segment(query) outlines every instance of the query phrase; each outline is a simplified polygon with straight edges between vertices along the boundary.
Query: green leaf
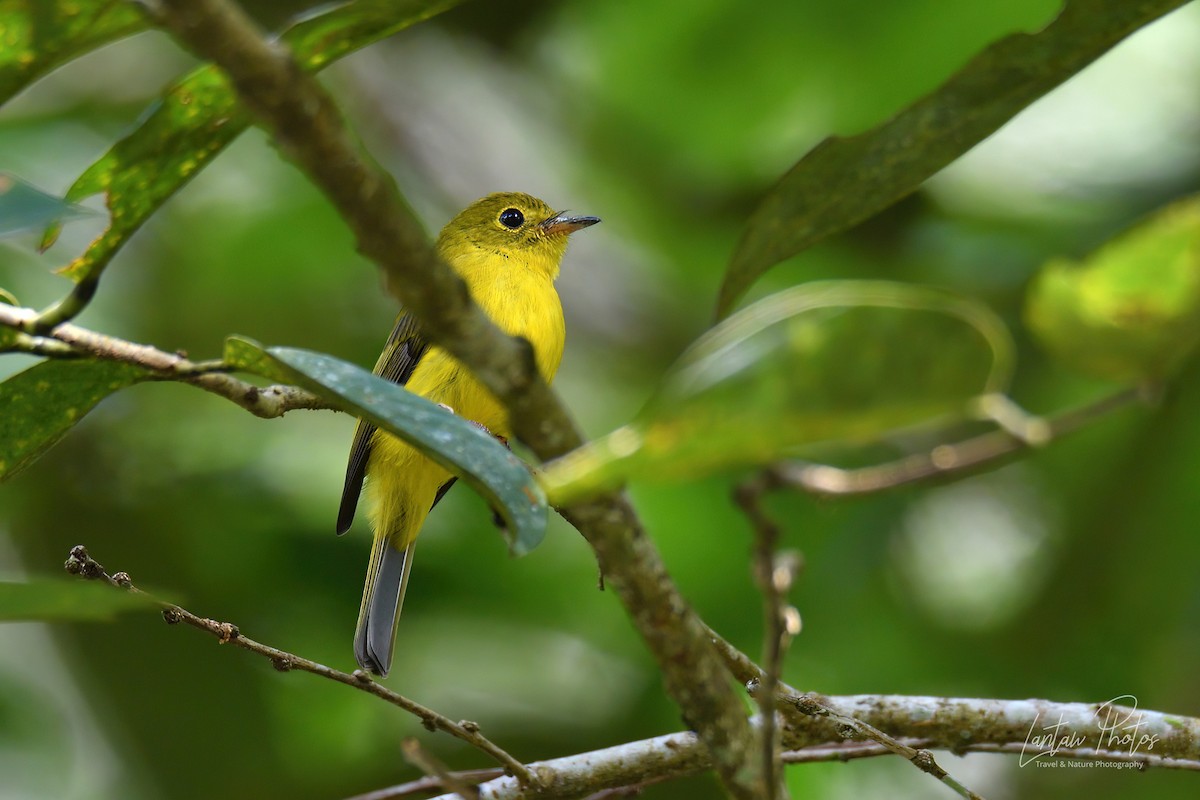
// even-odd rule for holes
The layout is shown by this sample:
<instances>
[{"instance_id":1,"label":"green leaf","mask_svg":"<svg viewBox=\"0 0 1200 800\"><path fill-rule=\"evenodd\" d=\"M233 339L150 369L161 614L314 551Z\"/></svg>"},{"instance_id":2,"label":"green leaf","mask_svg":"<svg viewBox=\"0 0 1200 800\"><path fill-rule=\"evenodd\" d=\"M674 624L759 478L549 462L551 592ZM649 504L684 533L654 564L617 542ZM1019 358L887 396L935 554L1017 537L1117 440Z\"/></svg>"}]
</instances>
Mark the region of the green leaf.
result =
<instances>
[{"instance_id":1,"label":"green leaf","mask_svg":"<svg viewBox=\"0 0 1200 800\"><path fill-rule=\"evenodd\" d=\"M804 447L820 444L862 444L897 430L967 416L975 398L1007 387L1014 351L1005 325L985 306L941 290L889 282L829 281L797 286L754 304L699 338L669 371L655 397L634 422L547 465L542 481L553 504L567 503L637 478L683 480L737 466L767 463L795 455Z\"/></svg>"},{"instance_id":2,"label":"green leaf","mask_svg":"<svg viewBox=\"0 0 1200 800\"><path fill-rule=\"evenodd\" d=\"M0 622L29 621L109 621L122 611L156 609L155 603L143 595L139 595L101 583L65 579L27 582L0 582Z\"/></svg>"},{"instance_id":3,"label":"green leaf","mask_svg":"<svg viewBox=\"0 0 1200 800\"><path fill-rule=\"evenodd\" d=\"M0 0L0 104L6 102L26 86L55 67L90 50L148 27L147 21L136 4L111 0Z\"/></svg>"},{"instance_id":4,"label":"green leaf","mask_svg":"<svg viewBox=\"0 0 1200 800\"><path fill-rule=\"evenodd\" d=\"M106 396L150 376L140 367L117 362L85 360L48 360L40 363L0 383L0 470L0 482L8 479L26 467L54 444Z\"/></svg>"},{"instance_id":5,"label":"green leaf","mask_svg":"<svg viewBox=\"0 0 1200 800\"><path fill-rule=\"evenodd\" d=\"M132 133L123 138L78 178L66 196L73 203L103 191L111 219L109 227L77 258L63 269L64 274L77 282L98 276L122 245L167 199L177 192L250 124L250 117L239 105L236 93L220 70L210 64L198 68L171 87ZM345 55L454 6L459 0L358 0L292 23L280 36L304 69L315 71ZM43 238L43 248L52 244L59 232L51 227Z\"/></svg>"},{"instance_id":6,"label":"green leaf","mask_svg":"<svg viewBox=\"0 0 1200 800\"><path fill-rule=\"evenodd\" d=\"M323 354L291 348L269 348L255 353L253 343L240 338L233 350L227 347L225 359L239 368L297 384L333 401L341 410L364 419L402 439L469 484L504 516L510 552L521 555L536 547L544 537L548 513L545 496L527 465L483 429L430 401L361 368ZM264 357L272 363L264 368Z\"/></svg>"},{"instance_id":7,"label":"green leaf","mask_svg":"<svg viewBox=\"0 0 1200 800\"><path fill-rule=\"evenodd\" d=\"M92 215L93 212L46 193L7 173L0 173L0 238L19 232L43 228L50 224L70 218Z\"/></svg>"},{"instance_id":8,"label":"green leaf","mask_svg":"<svg viewBox=\"0 0 1200 800\"><path fill-rule=\"evenodd\" d=\"M921 183L973 147L1038 98L1065 81L1138 28L1184 4L1187 0L1068 0L1061 14L1039 34L1014 34L989 45L943 85L881 125L856 136L828 138L802 158L771 189L750 218L729 264L718 299L717 316L725 316L747 288L772 266L828 236L850 228L914 191Z\"/></svg>"},{"instance_id":9,"label":"green leaf","mask_svg":"<svg viewBox=\"0 0 1200 800\"><path fill-rule=\"evenodd\" d=\"M1200 343L1200 196L1194 196L1168 206L1077 263L1062 259L1048 262L1031 286L1026 305L1026 321L1044 348L1076 370L1097 377L1123 382L1160 379L1170 374Z\"/></svg>"}]
</instances>

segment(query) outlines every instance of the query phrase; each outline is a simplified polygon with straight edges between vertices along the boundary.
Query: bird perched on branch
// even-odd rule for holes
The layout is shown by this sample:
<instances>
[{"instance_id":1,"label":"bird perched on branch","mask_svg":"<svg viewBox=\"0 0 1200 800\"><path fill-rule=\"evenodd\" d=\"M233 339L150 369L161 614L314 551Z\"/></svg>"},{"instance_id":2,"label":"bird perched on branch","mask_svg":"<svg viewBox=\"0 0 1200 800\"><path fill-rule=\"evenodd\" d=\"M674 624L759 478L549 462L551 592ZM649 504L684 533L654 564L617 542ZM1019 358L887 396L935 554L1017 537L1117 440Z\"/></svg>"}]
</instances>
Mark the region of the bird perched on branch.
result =
<instances>
[{"instance_id":1,"label":"bird perched on branch","mask_svg":"<svg viewBox=\"0 0 1200 800\"><path fill-rule=\"evenodd\" d=\"M507 334L523 337L532 344L539 373L549 382L559 368L566 332L555 283L570 233L600 222L597 217L556 213L545 202L523 193L495 193L472 203L447 224L438 237L437 249L442 259L464 279L475 302ZM365 479L374 536L354 644L357 661L365 669L385 677L393 660L396 628L412 564L415 542L427 515L455 480L451 474L404 442L360 420L352 444L337 524L338 534L349 530ZM448 408L502 438L511 435L506 409L451 354L426 342L412 316L401 312L373 372Z\"/></svg>"}]
</instances>

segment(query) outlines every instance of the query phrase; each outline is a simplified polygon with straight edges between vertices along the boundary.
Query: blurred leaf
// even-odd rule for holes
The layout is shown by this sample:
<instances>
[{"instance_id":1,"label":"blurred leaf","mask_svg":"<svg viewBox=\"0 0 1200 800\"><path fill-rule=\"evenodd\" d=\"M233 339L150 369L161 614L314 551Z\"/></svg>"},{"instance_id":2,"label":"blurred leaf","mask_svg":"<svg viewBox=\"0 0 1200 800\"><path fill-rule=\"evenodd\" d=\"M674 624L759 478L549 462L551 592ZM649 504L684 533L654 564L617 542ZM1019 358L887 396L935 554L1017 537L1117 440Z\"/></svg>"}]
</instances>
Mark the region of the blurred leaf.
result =
<instances>
[{"instance_id":1,"label":"blurred leaf","mask_svg":"<svg viewBox=\"0 0 1200 800\"><path fill-rule=\"evenodd\" d=\"M432 402L359 367L323 354L291 348L270 348L254 353L254 343L239 339L235 348L226 348L226 359L240 368L277 379L281 377L334 401L341 410L366 420L406 441L432 460L467 482L503 516L507 524L505 534L512 554L521 555L535 548L544 538L548 510L544 494L525 463L483 429ZM263 356L275 363L264 366Z\"/></svg>"},{"instance_id":2,"label":"blurred leaf","mask_svg":"<svg viewBox=\"0 0 1200 800\"><path fill-rule=\"evenodd\" d=\"M84 252L62 270L76 282L101 272L126 240L166 201L250 124L249 115L243 110L223 73L212 64L199 67L170 88L135 130L122 139L79 177L67 193L67 199L74 202L104 191L111 218L110 226ZM302 67L314 72L334 60L452 7L459 0L357 0L295 22L280 35ZM51 227L43 238L43 247L48 247L57 238L58 230Z\"/></svg>"},{"instance_id":3,"label":"blurred leaf","mask_svg":"<svg viewBox=\"0 0 1200 800\"><path fill-rule=\"evenodd\" d=\"M0 288L0 301L8 305L16 306L20 305L17 299L12 293L5 289Z\"/></svg>"},{"instance_id":4,"label":"blurred leaf","mask_svg":"<svg viewBox=\"0 0 1200 800\"><path fill-rule=\"evenodd\" d=\"M1057 259L1047 264L1031 286L1026 308L1027 323L1047 350L1079 372L1120 382L1162 378L1171 372L1196 346L1200 338L1200 196L1194 196L1167 207L1078 262Z\"/></svg>"},{"instance_id":5,"label":"blurred leaf","mask_svg":"<svg viewBox=\"0 0 1200 800\"><path fill-rule=\"evenodd\" d=\"M25 621L105 621L113 619L118 612L139 609L155 609L155 604L149 598L102 583L63 579L28 582L0 582L0 622Z\"/></svg>"},{"instance_id":6,"label":"blurred leaf","mask_svg":"<svg viewBox=\"0 0 1200 800\"><path fill-rule=\"evenodd\" d=\"M147 21L136 4L106 0L0 0L0 99L1 105L37 78L59 65L103 44L128 35L148 27Z\"/></svg>"},{"instance_id":7,"label":"blurred leaf","mask_svg":"<svg viewBox=\"0 0 1200 800\"><path fill-rule=\"evenodd\" d=\"M107 395L147 378L149 373L139 367L111 361L77 360L46 360L0 383L0 464L0 483L22 470L53 445Z\"/></svg>"},{"instance_id":8,"label":"blurred leaf","mask_svg":"<svg viewBox=\"0 0 1200 800\"><path fill-rule=\"evenodd\" d=\"M771 189L750 218L728 267L717 305L718 317L727 314L744 291L769 268L828 236L859 223L915 190L921 183L977 144L1039 97L1066 80L1138 28L1184 4L1187 0L1148 0L1136 4L1121 0L1069 0L1055 21L1037 34L1012 34L987 47L942 86L877 127L856 136L828 138L802 158Z\"/></svg>"},{"instance_id":9,"label":"blurred leaf","mask_svg":"<svg viewBox=\"0 0 1200 800\"><path fill-rule=\"evenodd\" d=\"M95 213L46 193L7 173L0 173L0 237L27 230L43 228L58 221Z\"/></svg>"},{"instance_id":10,"label":"blurred leaf","mask_svg":"<svg viewBox=\"0 0 1200 800\"><path fill-rule=\"evenodd\" d=\"M542 481L553 504L565 503L632 478L687 479L735 466L767 463L796 454L800 448L821 443L865 443L899 429L967 415L971 401L983 394L1005 390L1012 367L1012 345L1006 326L984 305L940 290L890 282L826 281L794 287L748 307L696 341L668 373L654 399L634 422L548 465Z\"/></svg>"}]
</instances>

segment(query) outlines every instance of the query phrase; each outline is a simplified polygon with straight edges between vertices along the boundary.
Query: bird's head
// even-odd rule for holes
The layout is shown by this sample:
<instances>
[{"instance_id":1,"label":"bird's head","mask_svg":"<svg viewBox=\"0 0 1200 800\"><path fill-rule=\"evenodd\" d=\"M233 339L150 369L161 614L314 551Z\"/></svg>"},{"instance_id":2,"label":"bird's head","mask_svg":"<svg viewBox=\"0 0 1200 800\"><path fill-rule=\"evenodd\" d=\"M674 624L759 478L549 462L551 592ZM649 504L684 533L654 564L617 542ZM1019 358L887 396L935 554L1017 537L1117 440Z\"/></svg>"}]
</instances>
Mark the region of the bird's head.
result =
<instances>
[{"instance_id":1,"label":"bird's head","mask_svg":"<svg viewBox=\"0 0 1200 800\"><path fill-rule=\"evenodd\" d=\"M555 277L565 250L569 234L599 222L599 217L573 215L569 212L556 212L543 201L524 193L495 193L480 199L468 206L445 226L438 238L438 251L453 265L463 257L497 255Z\"/></svg>"}]
</instances>

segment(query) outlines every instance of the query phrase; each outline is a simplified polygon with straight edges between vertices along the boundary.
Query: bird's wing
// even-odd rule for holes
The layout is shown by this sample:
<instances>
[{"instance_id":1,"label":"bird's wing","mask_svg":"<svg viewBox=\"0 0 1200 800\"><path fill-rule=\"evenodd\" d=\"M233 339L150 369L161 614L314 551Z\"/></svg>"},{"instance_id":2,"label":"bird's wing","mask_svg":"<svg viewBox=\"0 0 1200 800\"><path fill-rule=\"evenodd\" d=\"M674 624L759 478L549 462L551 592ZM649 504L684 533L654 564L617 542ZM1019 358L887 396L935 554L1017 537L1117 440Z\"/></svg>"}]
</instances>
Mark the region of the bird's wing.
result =
<instances>
[{"instance_id":1,"label":"bird's wing","mask_svg":"<svg viewBox=\"0 0 1200 800\"><path fill-rule=\"evenodd\" d=\"M408 314L402 314L397 320L374 370L375 374L400 385L405 385L410 379L418 364L428 348L428 343L421 334L415 320ZM342 534L349 530L354 516L364 480L371 449L372 436L376 429L374 425L364 420L360 420L352 443L336 527L338 534Z\"/></svg>"}]
</instances>

